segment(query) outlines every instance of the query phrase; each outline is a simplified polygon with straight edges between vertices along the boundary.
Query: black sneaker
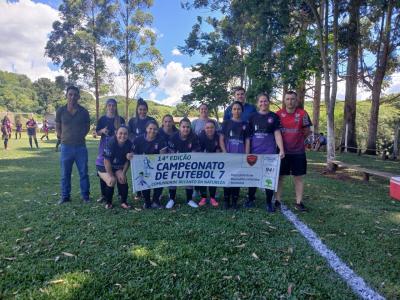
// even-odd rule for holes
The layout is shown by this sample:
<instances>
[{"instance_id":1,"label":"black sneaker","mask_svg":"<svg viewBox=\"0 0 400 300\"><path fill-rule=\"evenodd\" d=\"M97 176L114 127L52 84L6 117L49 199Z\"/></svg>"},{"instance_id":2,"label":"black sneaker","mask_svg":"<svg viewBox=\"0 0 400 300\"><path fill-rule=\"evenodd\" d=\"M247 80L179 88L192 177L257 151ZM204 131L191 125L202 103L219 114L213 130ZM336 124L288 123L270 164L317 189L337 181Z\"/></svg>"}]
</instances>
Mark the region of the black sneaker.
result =
<instances>
[{"instance_id":1,"label":"black sneaker","mask_svg":"<svg viewBox=\"0 0 400 300\"><path fill-rule=\"evenodd\" d=\"M228 210L230 207L230 205L228 201L224 201L223 209L224 208L226 210Z\"/></svg>"},{"instance_id":2,"label":"black sneaker","mask_svg":"<svg viewBox=\"0 0 400 300\"><path fill-rule=\"evenodd\" d=\"M268 203L266 205L266 210L268 213L272 213L276 211L275 210L272 204L272 202Z\"/></svg>"},{"instance_id":3,"label":"black sneaker","mask_svg":"<svg viewBox=\"0 0 400 300\"><path fill-rule=\"evenodd\" d=\"M299 211L306 212L307 210L307 209L301 201L300 204L295 203L297 204L295 204L295 209Z\"/></svg>"},{"instance_id":4,"label":"black sneaker","mask_svg":"<svg viewBox=\"0 0 400 300\"><path fill-rule=\"evenodd\" d=\"M163 208L161 204L156 202L154 202L151 204L151 208L156 209L162 209Z\"/></svg>"},{"instance_id":5,"label":"black sneaker","mask_svg":"<svg viewBox=\"0 0 400 300\"><path fill-rule=\"evenodd\" d=\"M58 203L60 205L71 201L70 198L71 197L63 197L65 198L61 198Z\"/></svg>"},{"instance_id":6,"label":"black sneaker","mask_svg":"<svg viewBox=\"0 0 400 300\"><path fill-rule=\"evenodd\" d=\"M144 203L143 208L144 209L151 209L152 207L151 203Z\"/></svg>"},{"instance_id":7,"label":"black sneaker","mask_svg":"<svg viewBox=\"0 0 400 300\"><path fill-rule=\"evenodd\" d=\"M255 206L255 201L253 200L249 200L245 202L244 207L247 208L254 208Z\"/></svg>"},{"instance_id":8,"label":"black sneaker","mask_svg":"<svg viewBox=\"0 0 400 300\"><path fill-rule=\"evenodd\" d=\"M89 196L84 196L86 197L82 197L82 201L85 203L90 203L90 199Z\"/></svg>"},{"instance_id":9,"label":"black sneaker","mask_svg":"<svg viewBox=\"0 0 400 300\"><path fill-rule=\"evenodd\" d=\"M281 208L281 202L277 200L275 200L274 206L276 210L280 210Z\"/></svg>"},{"instance_id":10,"label":"black sneaker","mask_svg":"<svg viewBox=\"0 0 400 300\"><path fill-rule=\"evenodd\" d=\"M232 201L231 209L232 208L234 210L238 210L239 208L237 202L238 201Z\"/></svg>"}]
</instances>

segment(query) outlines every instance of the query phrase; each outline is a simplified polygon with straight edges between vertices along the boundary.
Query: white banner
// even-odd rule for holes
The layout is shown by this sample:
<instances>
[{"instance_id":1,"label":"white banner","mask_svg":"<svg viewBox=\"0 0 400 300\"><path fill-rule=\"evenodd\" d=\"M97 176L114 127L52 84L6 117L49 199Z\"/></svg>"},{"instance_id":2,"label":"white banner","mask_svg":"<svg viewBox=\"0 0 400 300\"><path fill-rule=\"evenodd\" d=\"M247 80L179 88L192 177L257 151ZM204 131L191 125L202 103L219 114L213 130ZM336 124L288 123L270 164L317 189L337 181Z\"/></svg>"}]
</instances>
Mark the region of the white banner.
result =
<instances>
[{"instance_id":1,"label":"white banner","mask_svg":"<svg viewBox=\"0 0 400 300\"><path fill-rule=\"evenodd\" d=\"M142 155L135 155L131 162L132 185L134 192L161 187L176 186L205 186L228 187L255 187L272 189L276 191L278 182L280 163L279 155L236 154L226 153L178 153L174 154Z\"/></svg>"}]
</instances>

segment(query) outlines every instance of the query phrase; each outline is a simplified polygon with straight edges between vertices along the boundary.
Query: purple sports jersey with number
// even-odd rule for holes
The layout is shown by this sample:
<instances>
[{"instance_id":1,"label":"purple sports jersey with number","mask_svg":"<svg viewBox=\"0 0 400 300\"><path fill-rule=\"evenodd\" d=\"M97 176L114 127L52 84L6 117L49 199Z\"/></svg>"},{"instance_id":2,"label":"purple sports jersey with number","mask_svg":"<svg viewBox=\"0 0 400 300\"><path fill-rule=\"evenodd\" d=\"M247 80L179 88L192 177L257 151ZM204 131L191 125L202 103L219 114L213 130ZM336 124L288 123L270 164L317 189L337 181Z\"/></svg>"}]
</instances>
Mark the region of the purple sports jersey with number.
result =
<instances>
[{"instance_id":1,"label":"purple sports jersey with number","mask_svg":"<svg viewBox=\"0 0 400 300\"><path fill-rule=\"evenodd\" d=\"M276 114L272 112L268 112L267 114L262 114L258 113L254 115L250 118L249 124L251 135L251 153L258 154L277 154L277 146L274 133L275 131L280 129L280 122L279 118Z\"/></svg>"},{"instance_id":2,"label":"purple sports jersey with number","mask_svg":"<svg viewBox=\"0 0 400 300\"><path fill-rule=\"evenodd\" d=\"M230 119L223 122L222 129L222 133L224 136L226 151L229 153L245 153L245 141L249 136L249 128L247 122L241 121L235 121Z\"/></svg>"}]
</instances>

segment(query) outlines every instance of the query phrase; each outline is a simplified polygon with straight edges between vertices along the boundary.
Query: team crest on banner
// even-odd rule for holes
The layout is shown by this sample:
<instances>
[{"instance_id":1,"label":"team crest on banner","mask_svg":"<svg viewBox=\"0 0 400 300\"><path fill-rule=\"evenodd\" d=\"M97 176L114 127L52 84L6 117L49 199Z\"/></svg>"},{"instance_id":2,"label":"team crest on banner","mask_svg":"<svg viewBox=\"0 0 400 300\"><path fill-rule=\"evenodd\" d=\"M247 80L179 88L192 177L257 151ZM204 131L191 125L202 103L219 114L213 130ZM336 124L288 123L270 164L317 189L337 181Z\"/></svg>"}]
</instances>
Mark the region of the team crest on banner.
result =
<instances>
[{"instance_id":1,"label":"team crest on banner","mask_svg":"<svg viewBox=\"0 0 400 300\"><path fill-rule=\"evenodd\" d=\"M247 163L251 166L255 165L257 161L257 156L255 155L247 155Z\"/></svg>"}]
</instances>

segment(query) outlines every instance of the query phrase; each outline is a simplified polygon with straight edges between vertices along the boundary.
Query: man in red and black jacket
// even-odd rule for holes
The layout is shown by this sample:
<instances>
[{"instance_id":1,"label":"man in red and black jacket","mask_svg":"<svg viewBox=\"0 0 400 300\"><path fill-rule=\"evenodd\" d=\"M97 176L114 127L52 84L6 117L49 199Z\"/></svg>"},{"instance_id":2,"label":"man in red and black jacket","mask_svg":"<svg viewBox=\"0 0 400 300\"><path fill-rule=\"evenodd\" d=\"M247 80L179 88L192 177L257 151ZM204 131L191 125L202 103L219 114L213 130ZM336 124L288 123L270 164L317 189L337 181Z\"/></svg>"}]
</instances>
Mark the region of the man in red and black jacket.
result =
<instances>
[{"instance_id":1,"label":"man in red and black jacket","mask_svg":"<svg viewBox=\"0 0 400 300\"><path fill-rule=\"evenodd\" d=\"M307 211L303 203L303 194L304 188L303 177L306 173L307 169L307 164L304 141L310 132L310 128L312 124L308 114L304 109L298 107L298 103L297 94L293 91L288 91L285 95L284 100L285 108L281 109L277 113L280 118L282 135L285 152L285 157L281 161L279 185L276 197L275 207L279 209L281 199L284 176L290 175L294 176L296 199L296 204L295 208L301 211Z\"/></svg>"}]
</instances>

